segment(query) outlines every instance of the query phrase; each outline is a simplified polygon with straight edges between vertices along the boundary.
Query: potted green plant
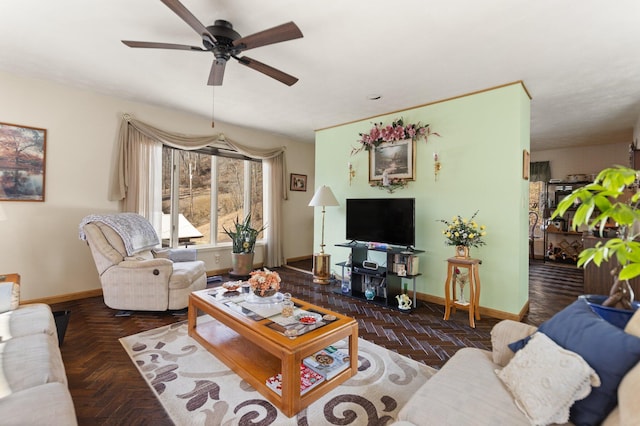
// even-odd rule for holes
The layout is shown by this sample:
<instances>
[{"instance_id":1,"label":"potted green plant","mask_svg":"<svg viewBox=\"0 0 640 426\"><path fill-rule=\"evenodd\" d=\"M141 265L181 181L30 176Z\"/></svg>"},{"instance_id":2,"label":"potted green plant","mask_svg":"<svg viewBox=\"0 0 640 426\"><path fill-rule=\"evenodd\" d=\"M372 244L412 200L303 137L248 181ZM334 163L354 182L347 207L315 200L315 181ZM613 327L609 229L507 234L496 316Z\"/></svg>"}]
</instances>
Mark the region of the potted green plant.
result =
<instances>
[{"instance_id":1,"label":"potted green plant","mask_svg":"<svg viewBox=\"0 0 640 426\"><path fill-rule=\"evenodd\" d=\"M259 229L253 228L251 224L251 213L249 213L241 223L236 216L233 229L228 229L223 226L224 232L231 238L232 244L232 268L230 275L241 277L248 276L253 268L253 264L254 250L257 237L267 226L263 226Z\"/></svg>"},{"instance_id":2,"label":"potted green plant","mask_svg":"<svg viewBox=\"0 0 640 426\"><path fill-rule=\"evenodd\" d=\"M562 215L571 208L575 208L571 229L576 230L578 226L587 225L591 231L599 226L601 235L607 221L614 221L618 226L617 236L604 242L598 242L595 247L584 249L578 256L577 267L583 267L592 262L599 267L604 260L615 259L615 266L611 273L613 277L613 282L609 296L597 298L586 296L587 300L602 307L624 311L629 318L639 304L633 301L633 291L627 281L640 275L640 235L637 224L640 224L640 196L637 171L623 166L603 169L591 184L578 188L561 200L552 215L552 219Z\"/></svg>"}]
</instances>

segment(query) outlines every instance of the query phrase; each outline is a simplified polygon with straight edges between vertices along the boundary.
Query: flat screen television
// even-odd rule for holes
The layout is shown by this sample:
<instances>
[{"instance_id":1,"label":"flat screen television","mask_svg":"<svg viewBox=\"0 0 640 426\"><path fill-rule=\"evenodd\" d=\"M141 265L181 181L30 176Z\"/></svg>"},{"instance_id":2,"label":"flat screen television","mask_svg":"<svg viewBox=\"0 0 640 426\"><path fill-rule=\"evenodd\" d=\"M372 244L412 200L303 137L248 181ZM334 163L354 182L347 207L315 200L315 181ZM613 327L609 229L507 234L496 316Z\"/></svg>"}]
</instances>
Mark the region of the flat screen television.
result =
<instances>
[{"instance_id":1,"label":"flat screen television","mask_svg":"<svg viewBox=\"0 0 640 426\"><path fill-rule=\"evenodd\" d=\"M367 198L365 199L346 199L346 239L355 241L385 243L387 244L407 247L415 245L415 198Z\"/></svg>"}]
</instances>

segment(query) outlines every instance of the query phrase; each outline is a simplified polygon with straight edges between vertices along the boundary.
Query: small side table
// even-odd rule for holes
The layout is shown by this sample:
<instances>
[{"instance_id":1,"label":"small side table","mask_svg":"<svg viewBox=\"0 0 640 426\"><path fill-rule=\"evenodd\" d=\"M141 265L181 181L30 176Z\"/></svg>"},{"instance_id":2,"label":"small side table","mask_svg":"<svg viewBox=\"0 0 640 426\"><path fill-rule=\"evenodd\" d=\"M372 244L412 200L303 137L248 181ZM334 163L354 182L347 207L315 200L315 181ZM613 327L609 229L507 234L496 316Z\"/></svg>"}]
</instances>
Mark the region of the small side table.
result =
<instances>
[{"instance_id":1,"label":"small side table","mask_svg":"<svg viewBox=\"0 0 640 426\"><path fill-rule=\"evenodd\" d=\"M455 308L464 308L468 309L469 315L469 322L471 327L475 329L475 321L481 319L479 309L480 283L478 267L482 260L471 258L461 258L453 257L448 259L448 269L445 287L445 309L444 320L448 320L452 309L455 313ZM461 304L456 299L456 283L452 278L455 274L455 267L462 268L466 268L468 271L470 295L468 304Z\"/></svg>"}]
</instances>

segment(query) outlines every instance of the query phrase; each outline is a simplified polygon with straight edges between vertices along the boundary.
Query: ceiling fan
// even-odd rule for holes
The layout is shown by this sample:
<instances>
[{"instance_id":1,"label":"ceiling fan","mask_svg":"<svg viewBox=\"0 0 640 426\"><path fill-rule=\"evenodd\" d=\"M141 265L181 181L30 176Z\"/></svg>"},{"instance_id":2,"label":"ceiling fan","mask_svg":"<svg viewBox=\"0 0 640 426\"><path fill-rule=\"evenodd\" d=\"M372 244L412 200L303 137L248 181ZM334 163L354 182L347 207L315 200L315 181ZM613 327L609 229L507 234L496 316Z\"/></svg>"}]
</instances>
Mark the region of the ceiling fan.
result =
<instances>
[{"instance_id":1,"label":"ceiling fan","mask_svg":"<svg viewBox=\"0 0 640 426\"><path fill-rule=\"evenodd\" d=\"M212 52L215 58L212 64L207 85L218 86L222 85L226 64L230 58L234 58L241 64L260 72L285 84L291 86L297 82L298 78L251 58L247 56L239 56L243 51L267 45L304 37L302 33L295 23L289 22L242 38L234 29L230 22L223 20L216 20L214 25L206 27L181 3L177 0L160 0L201 36L204 48L194 46L166 43L148 42L121 40L126 45L133 48L152 48Z\"/></svg>"}]
</instances>

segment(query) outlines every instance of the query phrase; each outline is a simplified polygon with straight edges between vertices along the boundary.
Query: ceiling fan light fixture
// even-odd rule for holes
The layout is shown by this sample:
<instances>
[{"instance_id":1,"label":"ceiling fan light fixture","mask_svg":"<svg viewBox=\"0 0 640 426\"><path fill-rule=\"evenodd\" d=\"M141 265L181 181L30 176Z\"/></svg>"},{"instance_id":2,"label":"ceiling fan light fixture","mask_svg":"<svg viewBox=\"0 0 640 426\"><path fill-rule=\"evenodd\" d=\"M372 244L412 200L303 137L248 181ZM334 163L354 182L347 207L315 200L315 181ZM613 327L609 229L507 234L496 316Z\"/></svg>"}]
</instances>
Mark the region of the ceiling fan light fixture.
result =
<instances>
[{"instance_id":1,"label":"ceiling fan light fixture","mask_svg":"<svg viewBox=\"0 0 640 426\"><path fill-rule=\"evenodd\" d=\"M143 42L125 40L121 41L127 46L137 48L150 48L212 52L214 56L207 85L222 85L226 64L230 57L238 60L241 64L264 74L289 86L293 85L299 79L272 67L247 57L243 59L239 57L242 52L259 47L291 40L303 37L302 33L295 23L290 22L243 37L233 29L233 25L228 21L221 19L215 20L214 25L205 26L178 0L160 0L180 18L200 35L204 49L199 47L169 43Z\"/></svg>"}]
</instances>

